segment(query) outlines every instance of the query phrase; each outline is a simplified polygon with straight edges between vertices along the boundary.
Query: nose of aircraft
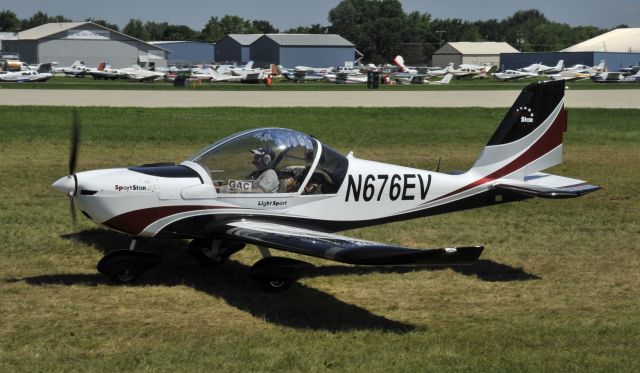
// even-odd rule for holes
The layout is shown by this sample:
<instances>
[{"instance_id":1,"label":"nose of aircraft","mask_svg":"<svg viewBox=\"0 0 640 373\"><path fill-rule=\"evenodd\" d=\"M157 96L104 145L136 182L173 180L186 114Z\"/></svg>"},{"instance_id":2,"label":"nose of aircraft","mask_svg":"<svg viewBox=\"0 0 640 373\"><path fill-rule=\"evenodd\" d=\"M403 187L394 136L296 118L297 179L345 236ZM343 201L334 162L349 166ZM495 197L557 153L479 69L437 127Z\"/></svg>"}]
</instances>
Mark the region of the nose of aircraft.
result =
<instances>
[{"instance_id":1,"label":"nose of aircraft","mask_svg":"<svg viewBox=\"0 0 640 373\"><path fill-rule=\"evenodd\" d=\"M76 185L76 181L74 175L69 175L61 178L56 181L51 186L56 190L64 194L68 195L72 195L75 193Z\"/></svg>"}]
</instances>

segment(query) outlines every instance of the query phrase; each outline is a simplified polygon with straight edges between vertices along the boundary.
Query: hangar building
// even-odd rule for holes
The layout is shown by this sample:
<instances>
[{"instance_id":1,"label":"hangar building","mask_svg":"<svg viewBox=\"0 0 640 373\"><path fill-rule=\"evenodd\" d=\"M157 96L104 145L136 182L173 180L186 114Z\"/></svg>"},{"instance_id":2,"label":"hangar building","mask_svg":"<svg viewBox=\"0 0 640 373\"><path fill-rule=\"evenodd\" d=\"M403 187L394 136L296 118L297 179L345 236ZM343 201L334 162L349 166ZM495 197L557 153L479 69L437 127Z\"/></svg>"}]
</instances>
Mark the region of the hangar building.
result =
<instances>
[{"instance_id":1,"label":"hangar building","mask_svg":"<svg viewBox=\"0 0 640 373\"><path fill-rule=\"evenodd\" d=\"M198 64L211 64L214 60L214 51L215 45L214 43L191 41L154 41L148 43L150 44L161 47L168 50L169 54L167 59L169 65L180 66L186 66Z\"/></svg>"},{"instance_id":2,"label":"hangar building","mask_svg":"<svg viewBox=\"0 0 640 373\"><path fill-rule=\"evenodd\" d=\"M215 62L246 62L251 60L250 47L251 44L264 34L228 34L222 38L216 43L215 52Z\"/></svg>"},{"instance_id":3,"label":"hangar building","mask_svg":"<svg viewBox=\"0 0 640 373\"><path fill-rule=\"evenodd\" d=\"M310 66L321 67L344 66L346 62L353 63L355 56L355 46L350 42L339 35L333 34L265 34L251 44L251 57L257 66L267 66L271 64L281 65L288 68L292 68L296 66Z\"/></svg>"},{"instance_id":4,"label":"hangar building","mask_svg":"<svg viewBox=\"0 0 640 373\"><path fill-rule=\"evenodd\" d=\"M17 33L17 40L5 40L2 44L4 51L18 53L23 61L32 64L52 62L56 62L61 66L68 66L79 59L89 66L96 66L103 62L107 62L116 67L125 67L136 63L144 67L167 67L167 50L97 24L90 22L66 22L62 23L50 23Z\"/></svg>"},{"instance_id":5,"label":"hangar building","mask_svg":"<svg viewBox=\"0 0 640 373\"><path fill-rule=\"evenodd\" d=\"M541 63L552 66L556 64L560 59L564 60L565 67L581 64L592 66L598 65L601 60L605 61L608 70L615 71L623 67L640 64L640 28L620 28L600 35L557 52L505 53L501 55L501 69L517 69L535 63Z\"/></svg>"},{"instance_id":6,"label":"hangar building","mask_svg":"<svg viewBox=\"0 0 640 373\"><path fill-rule=\"evenodd\" d=\"M518 51L506 42L449 42L435 52L432 57L432 65L443 67L452 62L456 65L465 64L482 64L489 63L496 66L500 66L500 55L503 53L517 53Z\"/></svg>"}]
</instances>

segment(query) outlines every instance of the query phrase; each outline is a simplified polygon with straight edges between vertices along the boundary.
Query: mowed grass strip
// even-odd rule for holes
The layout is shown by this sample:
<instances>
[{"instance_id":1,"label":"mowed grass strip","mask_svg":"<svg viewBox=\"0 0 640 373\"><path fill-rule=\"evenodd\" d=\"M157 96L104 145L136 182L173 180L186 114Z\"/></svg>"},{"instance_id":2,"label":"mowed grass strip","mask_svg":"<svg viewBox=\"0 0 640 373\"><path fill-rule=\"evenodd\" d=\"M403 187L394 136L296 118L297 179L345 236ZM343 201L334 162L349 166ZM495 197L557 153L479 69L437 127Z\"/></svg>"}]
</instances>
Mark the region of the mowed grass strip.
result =
<instances>
[{"instance_id":1,"label":"mowed grass strip","mask_svg":"<svg viewBox=\"0 0 640 373\"><path fill-rule=\"evenodd\" d=\"M54 191L49 185L68 171L71 108L27 107L0 107L0 193L0 371L297 371L552 370L637 371L640 346L639 217L640 111L569 109L569 131L565 137L565 161L548 172L584 179L605 189L575 200L534 200L351 231L347 235L417 247L484 244L487 249L478 263L468 267L433 269L352 267L308 257L318 268L285 293L264 295L247 277L250 266L260 258L254 247L248 247L217 270L199 268L183 251L186 241L158 239L141 241L140 248L161 253L166 261L132 286L112 286L94 267L104 252L129 246L127 237L100 228L80 216L76 227L71 227L68 200ZM188 109L78 108L83 124L78 171L164 161L178 162L217 139L240 130L263 126L287 127L303 131L344 153L354 149L355 156L433 170L441 156L441 170L465 170L471 165L504 115L505 109L357 109L313 108L275 109L217 108Z\"/></svg>"}]
</instances>

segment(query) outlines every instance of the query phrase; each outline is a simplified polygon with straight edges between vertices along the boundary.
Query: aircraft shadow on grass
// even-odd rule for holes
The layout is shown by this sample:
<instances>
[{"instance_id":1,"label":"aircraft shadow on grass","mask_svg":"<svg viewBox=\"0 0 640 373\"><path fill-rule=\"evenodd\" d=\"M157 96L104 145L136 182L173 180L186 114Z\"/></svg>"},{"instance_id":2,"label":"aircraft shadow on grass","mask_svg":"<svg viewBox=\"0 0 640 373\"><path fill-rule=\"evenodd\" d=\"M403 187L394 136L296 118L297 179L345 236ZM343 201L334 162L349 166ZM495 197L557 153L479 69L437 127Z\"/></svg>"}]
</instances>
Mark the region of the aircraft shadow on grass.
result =
<instances>
[{"instance_id":1,"label":"aircraft shadow on grass","mask_svg":"<svg viewBox=\"0 0 640 373\"><path fill-rule=\"evenodd\" d=\"M186 285L210 295L224 299L229 304L267 322L288 327L331 331L376 330L401 334L420 328L414 325L391 320L374 314L363 308L343 302L331 295L295 282L290 289L280 293L265 293L249 277L250 267L232 260L217 268L203 268L194 264L194 260L182 250L186 243L175 240L154 239L139 242L137 248L143 251L147 244L153 247L153 252L163 256L163 263L141 276L134 286L145 286L154 285L171 286ZM457 272L487 281L517 281L539 279L538 276L527 273L521 269L487 260L481 260L475 265L450 267ZM90 229L61 237L91 245L104 253L128 247L130 240L128 236L101 229ZM44 275L12 280L25 282L34 285L49 285L53 284L94 286L112 284L107 277L97 272L89 274ZM361 275L373 273L405 273L421 270L439 270L416 266L400 267L360 267L337 265L315 267L306 277L314 277L338 275Z\"/></svg>"}]
</instances>

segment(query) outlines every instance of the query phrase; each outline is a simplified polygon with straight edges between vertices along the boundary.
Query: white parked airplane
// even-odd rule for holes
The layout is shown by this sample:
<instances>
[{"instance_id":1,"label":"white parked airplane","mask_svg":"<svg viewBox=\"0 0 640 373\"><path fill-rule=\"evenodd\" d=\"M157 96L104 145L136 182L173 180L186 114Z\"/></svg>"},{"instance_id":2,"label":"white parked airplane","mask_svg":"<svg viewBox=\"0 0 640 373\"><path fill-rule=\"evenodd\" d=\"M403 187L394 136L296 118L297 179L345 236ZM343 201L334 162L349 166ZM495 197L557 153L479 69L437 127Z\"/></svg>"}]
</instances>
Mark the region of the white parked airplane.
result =
<instances>
[{"instance_id":1,"label":"white parked airplane","mask_svg":"<svg viewBox=\"0 0 640 373\"><path fill-rule=\"evenodd\" d=\"M431 85L446 85L450 83L453 77L453 74L449 73L447 73L441 80L435 81L427 81L424 83Z\"/></svg>"},{"instance_id":2,"label":"white parked airplane","mask_svg":"<svg viewBox=\"0 0 640 373\"><path fill-rule=\"evenodd\" d=\"M558 73L549 75L549 77L553 79L553 80L557 80L572 81L584 79L591 77L591 74L585 72L568 70L564 70Z\"/></svg>"},{"instance_id":3,"label":"white parked airplane","mask_svg":"<svg viewBox=\"0 0 640 373\"><path fill-rule=\"evenodd\" d=\"M518 80L535 77L539 77L537 73L533 73L514 70L506 70L503 72L492 73L494 77L502 81L509 81Z\"/></svg>"},{"instance_id":4,"label":"white parked airplane","mask_svg":"<svg viewBox=\"0 0 640 373\"><path fill-rule=\"evenodd\" d=\"M594 75L605 70L605 60L601 60L599 64L595 66L589 66L581 64L576 64L572 66L565 69L563 70L568 71L572 71Z\"/></svg>"},{"instance_id":5,"label":"white parked airplane","mask_svg":"<svg viewBox=\"0 0 640 373\"><path fill-rule=\"evenodd\" d=\"M163 78L164 74L159 72L143 69L138 65L131 65L131 70L126 72L126 76L131 80L142 82L151 82Z\"/></svg>"},{"instance_id":6,"label":"white parked airplane","mask_svg":"<svg viewBox=\"0 0 640 373\"><path fill-rule=\"evenodd\" d=\"M31 69L18 71L6 71L0 72L0 82L14 82L18 83L31 82L43 82L48 80L52 78L51 68L50 64L41 64L37 71Z\"/></svg>"},{"instance_id":7,"label":"white parked airplane","mask_svg":"<svg viewBox=\"0 0 640 373\"><path fill-rule=\"evenodd\" d=\"M559 72L563 70L564 66L564 60L559 60L555 66L548 66L541 63L536 63L517 70L520 71L532 73L537 73L541 75L544 74L551 74Z\"/></svg>"},{"instance_id":8,"label":"white parked airplane","mask_svg":"<svg viewBox=\"0 0 640 373\"><path fill-rule=\"evenodd\" d=\"M476 260L484 248L480 246L432 249L417 249L347 237L334 233L344 230L523 200L533 197L556 199L578 197L601 188L584 181L540 172L562 162L563 133L567 130L567 115L564 105L565 82L549 81L530 85L524 88L471 168L464 173L443 173L359 159L352 152L345 156L311 136L292 130L280 128L252 129L229 136L200 151L180 164L152 164L134 167L75 172L80 130L76 112L68 174L52 184L54 188L71 199L89 219L108 228L139 237L164 236L193 239L188 250L205 263L220 263L249 243L257 245L264 257L251 268L251 276L259 281L266 290L278 290L301 277L310 265L299 260L271 256L268 248L357 265L439 265L468 264ZM160 257L155 254L135 251L135 239L130 249L110 252L98 264L98 270L117 281L127 282L159 263Z\"/></svg>"},{"instance_id":9,"label":"white parked airplane","mask_svg":"<svg viewBox=\"0 0 640 373\"><path fill-rule=\"evenodd\" d=\"M91 68L87 67L83 61L77 60L71 66L61 67L56 67L52 69L53 73L61 73L67 76L74 77L82 77L86 75Z\"/></svg>"}]
</instances>

